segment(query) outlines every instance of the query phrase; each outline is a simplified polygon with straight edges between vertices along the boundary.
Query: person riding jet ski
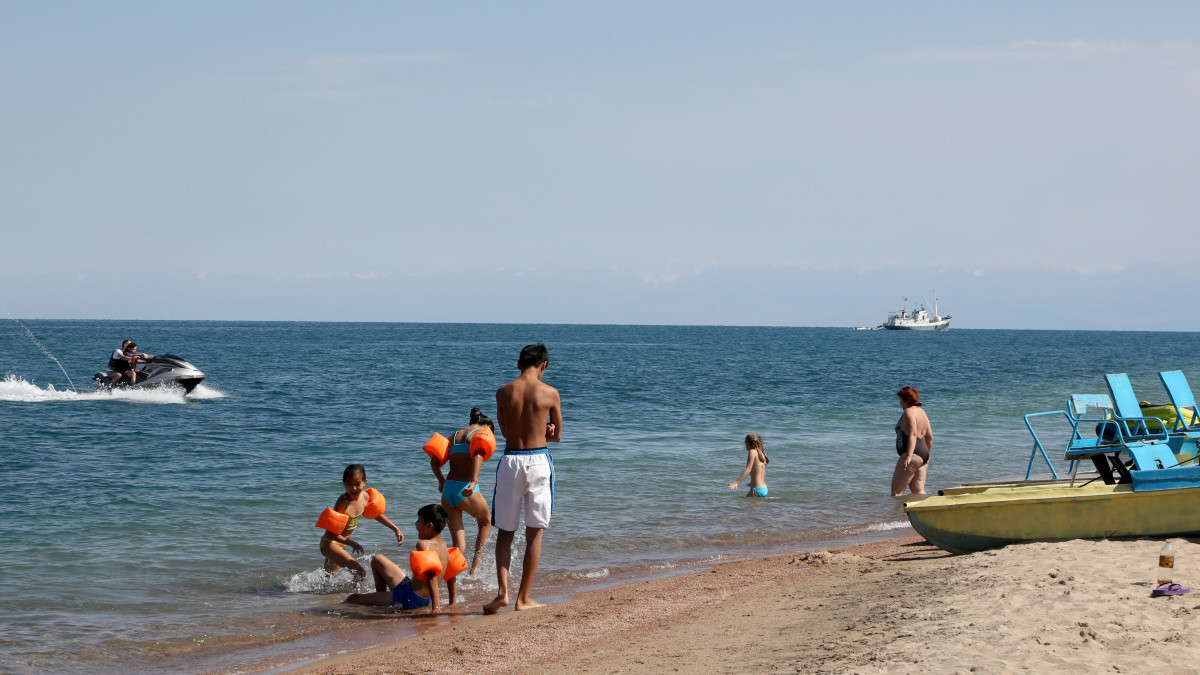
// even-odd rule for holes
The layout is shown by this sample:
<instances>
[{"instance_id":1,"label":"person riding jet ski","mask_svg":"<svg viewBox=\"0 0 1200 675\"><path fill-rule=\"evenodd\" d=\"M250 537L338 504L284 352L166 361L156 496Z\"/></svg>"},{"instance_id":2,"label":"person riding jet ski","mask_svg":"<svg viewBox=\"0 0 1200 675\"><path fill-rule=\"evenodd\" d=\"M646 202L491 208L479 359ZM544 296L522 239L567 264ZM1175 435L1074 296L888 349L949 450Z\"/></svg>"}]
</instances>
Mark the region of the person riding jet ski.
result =
<instances>
[{"instance_id":1,"label":"person riding jet ski","mask_svg":"<svg viewBox=\"0 0 1200 675\"><path fill-rule=\"evenodd\" d=\"M205 378L205 374L181 357L170 353L155 355L138 352L136 343L130 340L125 340L119 349L114 350L109 360L106 372L98 372L93 377L99 388L110 389L118 387L135 387L139 389L166 386L182 387L186 393L191 393ZM146 366L140 370L135 367L142 364Z\"/></svg>"},{"instance_id":2,"label":"person riding jet ski","mask_svg":"<svg viewBox=\"0 0 1200 675\"><path fill-rule=\"evenodd\" d=\"M116 374L112 381L110 386L115 386L123 379L128 379L130 385L136 384L138 372L135 367L139 364L148 362L149 355L137 352L137 344L130 340L124 340L121 347L115 350L110 357L108 364L108 370Z\"/></svg>"}]
</instances>

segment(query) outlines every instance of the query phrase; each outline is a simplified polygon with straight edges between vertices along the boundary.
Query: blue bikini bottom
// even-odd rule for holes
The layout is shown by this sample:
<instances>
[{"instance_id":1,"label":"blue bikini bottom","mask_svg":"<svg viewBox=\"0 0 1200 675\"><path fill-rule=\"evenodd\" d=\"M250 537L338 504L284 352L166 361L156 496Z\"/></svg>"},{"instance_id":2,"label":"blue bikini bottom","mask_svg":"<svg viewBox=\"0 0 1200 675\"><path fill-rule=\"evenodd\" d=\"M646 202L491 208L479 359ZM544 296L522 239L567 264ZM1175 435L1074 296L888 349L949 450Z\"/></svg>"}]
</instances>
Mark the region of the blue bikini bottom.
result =
<instances>
[{"instance_id":1,"label":"blue bikini bottom","mask_svg":"<svg viewBox=\"0 0 1200 675\"><path fill-rule=\"evenodd\" d=\"M442 493L442 498L452 507L457 507L466 497L462 494L464 489L472 483L468 482L447 479L445 481ZM477 485L474 492L479 490Z\"/></svg>"}]
</instances>

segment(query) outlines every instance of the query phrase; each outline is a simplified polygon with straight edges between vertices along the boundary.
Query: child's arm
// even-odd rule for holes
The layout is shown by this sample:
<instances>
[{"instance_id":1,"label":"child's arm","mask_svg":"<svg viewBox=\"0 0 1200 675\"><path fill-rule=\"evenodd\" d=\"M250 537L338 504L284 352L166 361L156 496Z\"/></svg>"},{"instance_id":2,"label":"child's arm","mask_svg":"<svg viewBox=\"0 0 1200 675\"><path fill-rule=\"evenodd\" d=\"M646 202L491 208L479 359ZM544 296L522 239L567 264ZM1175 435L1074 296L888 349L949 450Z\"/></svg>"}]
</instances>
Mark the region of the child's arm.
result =
<instances>
[{"instance_id":1,"label":"child's arm","mask_svg":"<svg viewBox=\"0 0 1200 675\"><path fill-rule=\"evenodd\" d=\"M394 532L396 536L398 545L403 544L404 536L398 527L391 522L385 515L381 514L374 519Z\"/></svg>"},{"instance_id":2,"label":"child's arm","mask_svg":"<svg viewBox=\"0 0 1200 675\"><path fill-rule=\"evenodd\" d=\"M468 487L463 489L463 495L467 497L471 496L474 492L478 491L478 486L479 476L483 462L483 455L473 455L473 472L472 479ZM453 604L453 600L451 600L451 604Z\"/></svg>"},{"instance_id":3,"label":"child's arm","mask_svg":"<svg viewBox=\"0 0 1200 675\"><path fill-rule=\"evenodd\" d=\"M428 586L431 602L431 613L436 613L440 611L441 606L439 600L439 587L440 585L438 576L429 580Z\"/></svg>"},{"instance_id":4,"label":"child's arm","mask_svg":"<svg viewBox=\"0 0 1200 675\"><path fill-rule=\"evenodd\" d=\"M438 480L439 492L443 491L445 480L445 478L442 473L440 465L437 460L430 458L430 465L431 469Z\"/></svg>"},{"instance_id":5,"label":"child's arm","mask_svg":"<svg viewBox=\"0 0 1200 675\"><path fill-rule=\"evenodd\" d=\"M737 488L741 481L745 479L750 473L754 465L755 457L753 452L749 452L747 465L737 480L729 484L729 489L733 490Z\"/></svg>"},{"instance_id":6,"label":"child's arm","mask_svg":"<svg viewBox=\"0 0 1200 675\"><path fill-rule=\"evenodd\" d=\"M350 546L355 553L362 554L365 550L360 544L346 536L340 534L332 536L332 539L345 545Z\"/></svg>"},{"instance_id":7,"label":"child's arm","mask_svg":"<svg viewBox=\"0 0 1200 675\"><path fill-rule=\"evenodd\" d=\"M457 590L456 592L457 577L446 580L448 591L448 604L452 605L456 603L457 599Z\"/></svg>"}]
</instances>

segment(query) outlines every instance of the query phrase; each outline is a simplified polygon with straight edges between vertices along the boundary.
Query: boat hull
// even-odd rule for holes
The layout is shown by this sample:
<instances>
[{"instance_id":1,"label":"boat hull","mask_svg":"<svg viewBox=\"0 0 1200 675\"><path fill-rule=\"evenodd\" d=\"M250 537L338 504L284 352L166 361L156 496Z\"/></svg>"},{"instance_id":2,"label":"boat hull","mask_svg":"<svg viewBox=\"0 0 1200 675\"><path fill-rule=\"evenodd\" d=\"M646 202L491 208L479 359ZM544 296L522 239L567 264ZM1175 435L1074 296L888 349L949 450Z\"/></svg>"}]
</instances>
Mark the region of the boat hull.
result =
<instances>
[{"instance_id":1,"label":"boat hull","mask_svg":"<svg viewBox=\"0 0 1200 675\"><path fill-rule=\"evenodd\" d=\"M948 330L950 321L948 320L937 322L897 324L884 324L883 327L888 330L923 331L943 331Z\"/></svg>"},{"instance_id":2,"label":"boat hull","mask_svg":"<svg viewBox=\"0 0 1200 675\"><path fill-rule=\"evenodd\" d=\"M947 551L964 553L1001 547L1017 542L1095 538L1186 535L1200 532L1200 486L1136 493L1129 484L1108 485L1094 484L1084 487L1068 487L1060 485L986 488L976 492L933 497L904 505L914 529L931 543Z\"/></svg>"}]
</instances>

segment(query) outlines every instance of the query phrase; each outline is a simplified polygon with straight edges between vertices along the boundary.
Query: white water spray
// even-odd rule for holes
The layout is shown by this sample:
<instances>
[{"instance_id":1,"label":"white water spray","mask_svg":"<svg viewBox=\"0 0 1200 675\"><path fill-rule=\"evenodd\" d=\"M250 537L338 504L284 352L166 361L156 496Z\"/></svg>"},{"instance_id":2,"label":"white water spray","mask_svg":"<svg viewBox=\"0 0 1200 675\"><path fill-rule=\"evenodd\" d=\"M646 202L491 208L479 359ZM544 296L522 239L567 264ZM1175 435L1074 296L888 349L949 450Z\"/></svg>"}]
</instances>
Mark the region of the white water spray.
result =
<instances>
[{"instance_id":1,"label":"white water spray","mask_svg":"<svg viewBox=\"0 0 1200 675\"><path fill-rule=\"evenodd\" d=\"M45 355L56 363L67 379L73 391L78 392L62 364L34 335L30 329L13 316L5 309L5 313L25 332L30 339Z\"/></svg>"}]
</instances>

